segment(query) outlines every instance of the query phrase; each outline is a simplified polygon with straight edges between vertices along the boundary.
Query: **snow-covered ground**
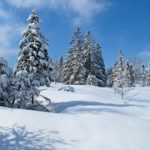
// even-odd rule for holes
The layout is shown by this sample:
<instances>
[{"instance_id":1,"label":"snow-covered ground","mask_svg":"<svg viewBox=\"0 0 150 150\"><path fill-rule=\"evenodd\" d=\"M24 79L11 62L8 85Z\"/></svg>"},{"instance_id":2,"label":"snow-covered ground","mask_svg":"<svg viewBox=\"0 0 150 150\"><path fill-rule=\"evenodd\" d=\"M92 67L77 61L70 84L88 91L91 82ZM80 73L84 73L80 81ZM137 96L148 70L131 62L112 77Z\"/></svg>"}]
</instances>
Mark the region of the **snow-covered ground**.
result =
<instances>
[{"instance_id":1,"label":"snow-covered ground","mask_svg":"<svg viewBox=\"0 0 150 150\"><path fill-rule=\"evenodd\" d=\"M113 90L109 88L100 88L92 86L74 86L75 92L58 91L60 84L56 85L53 85L49 88L41 88L42 90L41 94L51 99L54 104L56 109L56 113L51 113L5 108L0 106L0 150L149 150L150 148L150 88L142 88L138 87L134 89L127 95L128 103L123 105L119 95L113 93ZM42 100L42 97L38 98Z\"/></svg>"}]
</instances>

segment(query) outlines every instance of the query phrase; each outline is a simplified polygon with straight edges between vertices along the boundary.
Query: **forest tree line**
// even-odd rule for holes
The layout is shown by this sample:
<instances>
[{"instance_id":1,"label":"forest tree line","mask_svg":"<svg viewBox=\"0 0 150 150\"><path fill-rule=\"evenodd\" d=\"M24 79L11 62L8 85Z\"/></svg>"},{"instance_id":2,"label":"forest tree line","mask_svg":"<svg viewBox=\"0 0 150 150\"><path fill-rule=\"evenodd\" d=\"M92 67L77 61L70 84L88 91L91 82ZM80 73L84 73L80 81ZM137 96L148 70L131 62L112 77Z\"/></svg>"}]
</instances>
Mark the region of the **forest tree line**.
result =
<instances>
[{"instance_id":1,"label":"forest tree line","mask_svg":"<svg viewBox=\"0 0 150 150\"><path fill-rule=\"evenodd\" d=\"M37 87L42 86L50 86L52 81L66 84L85 85L92 85L102 87L112 87L115 89L125 87L133 87L137 85L142 86L150 86L150 69L147 69L144 64L140 64L137 68L137 63L129 61L125 61L123 57L122 51L120 51L116 62L113 67L106 70L104 61L102 51L101 45L94 40L90 31L88 31L84 37L79 27L76 28L73 34L70 42L70 46L67 52L67 56L65 58L61 57L56 63L53 63L48 53L48 40L44 36L40 30L39 25L39 18L36 12L32 11L27 20L28 25L26 30L22 32L22 37L19 44L20 49L16 65L14 69L9 68L7 62L4 58L0 57L0 105L5 105L5 106L28 109L34 109L38 110L51 111L34 98L39 95L40 91Z\"/></svg>"}]
</instances>

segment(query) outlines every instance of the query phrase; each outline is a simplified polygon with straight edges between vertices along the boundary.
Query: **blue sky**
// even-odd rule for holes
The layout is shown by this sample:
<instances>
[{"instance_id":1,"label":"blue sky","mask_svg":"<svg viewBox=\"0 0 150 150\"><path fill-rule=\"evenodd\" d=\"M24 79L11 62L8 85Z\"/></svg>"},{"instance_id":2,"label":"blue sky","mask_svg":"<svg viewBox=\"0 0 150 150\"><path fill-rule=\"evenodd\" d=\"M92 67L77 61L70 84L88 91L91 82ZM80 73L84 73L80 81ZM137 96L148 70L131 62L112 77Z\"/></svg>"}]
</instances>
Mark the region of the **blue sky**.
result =
<instances>
[{"instance_id":1,"label":"blue sky","mask_svg":"<svg viewBox=\"0 0 150 150\"><path fill-rule=\"evenodd\" d=\"M62 55L65 56L68 48L69 48L69 42L75 27L80 26L84 35L89 29L92 33L93 37L102 47L104 60L107 67L111 66L115 63L118 53L119 49L122 49L125 58L128 59L141 58L146 64L150 63L150 0L1 0L0 3L0 56L4 57L12 68L15 65L19 49L18 43L21 38L21 32L25 29L27 25L26 20L32 9L36 9L41 19L40 24L41 31L42 31L49 41L49 53L52 58L56 60Z\"/></svg>"}]
</instances>

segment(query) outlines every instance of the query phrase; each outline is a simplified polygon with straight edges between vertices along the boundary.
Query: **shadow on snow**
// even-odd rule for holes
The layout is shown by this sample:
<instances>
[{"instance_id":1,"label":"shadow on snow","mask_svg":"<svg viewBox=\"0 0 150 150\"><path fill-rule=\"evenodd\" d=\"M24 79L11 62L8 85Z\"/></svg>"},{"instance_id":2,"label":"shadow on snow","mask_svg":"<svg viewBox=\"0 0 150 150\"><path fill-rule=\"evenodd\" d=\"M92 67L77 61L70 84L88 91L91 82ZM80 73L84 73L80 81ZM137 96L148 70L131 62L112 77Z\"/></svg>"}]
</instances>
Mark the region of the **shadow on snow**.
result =
<instances>
[{"instance_id":1,"label":"shadow on snow","mask_svg":"<svg viewBox=\"0 0 150 150\"><path fill-rule=\"evenodd\" d=\"M134 102L143 103L150 103L150 100L140 99L132 99L128 101Z\"/></svg>"},{"instance_id":2,"label":"shadow on snow","mask_svg":"<svg viewBox=\"0 0 150 150\"><path fill-rule=\"evenodd\" d=\"M58 144L65 145L70 143L67 143L62 139L58 137L58 133L59 132L55 131L39 130L38 132L31 132L27 131L25 127L15 126L12 128L8 128L0 127L0 150L56 150L55 145Z\"/></svg>"},{"instance_id":3,"label":"shadow on snow","mask_svg":"<svg viewBox=\"0 0 150 150\"><path fill-rule=\"evenodd\" d=\"M91 111L95 112L93 111L98 112L98 111L101 112L103 111L108 112L116 112L116 113L119 111L111 109L113 108L117 108L117 107L119 108L132 107L130 106L135 107L145 107L141 105L127 104L119 104L109 103L105 103L90 101L92 102L88 101L70 101L68 102L63 102L57 103L53 103L55 108L55 112L57 113L66 112L67 109L70 108L78 106L78 107L82 107L83 108L76 111L80 112L78 111L85 112L93 112ZM96 106L91 108L86 108L89 106ZM98 107L98 106L102 106L102 107ZM108 108L105 108L103 107L107 107ZM84 109L83 107L84 105Z\"/></svg>"}]
</instances>

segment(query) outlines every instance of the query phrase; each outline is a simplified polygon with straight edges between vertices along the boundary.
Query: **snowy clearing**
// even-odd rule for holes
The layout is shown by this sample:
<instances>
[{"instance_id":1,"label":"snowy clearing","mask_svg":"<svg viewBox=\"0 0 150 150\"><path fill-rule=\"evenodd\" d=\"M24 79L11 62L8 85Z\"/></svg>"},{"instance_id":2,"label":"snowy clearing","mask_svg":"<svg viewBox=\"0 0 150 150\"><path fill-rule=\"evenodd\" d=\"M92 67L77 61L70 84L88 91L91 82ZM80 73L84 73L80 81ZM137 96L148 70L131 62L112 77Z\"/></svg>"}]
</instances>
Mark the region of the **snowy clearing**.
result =
<instances>
[{"instance_id":1,"label":"snowy clearing","mask_svg":"<svg viewBox=\"0 0 150 150\"><path fill-rule=\"evenodd\" d=\"M131 91L127 96L128 100L128 104L123 104L119 95L113 93L113 90L109 88L102 88L91 86L73 86L75 91L76 92L58 91L62 84L56 84L49 88L45 87L42 87L41 95L45 96L51 99L56 109L56 113L50 113L6 108L4 107L0 107L0 150L149 150L150 128L150 87L142 88L138 87ZM37 99L42 100L42 96Z\"/></svg>"}]
</instances>

